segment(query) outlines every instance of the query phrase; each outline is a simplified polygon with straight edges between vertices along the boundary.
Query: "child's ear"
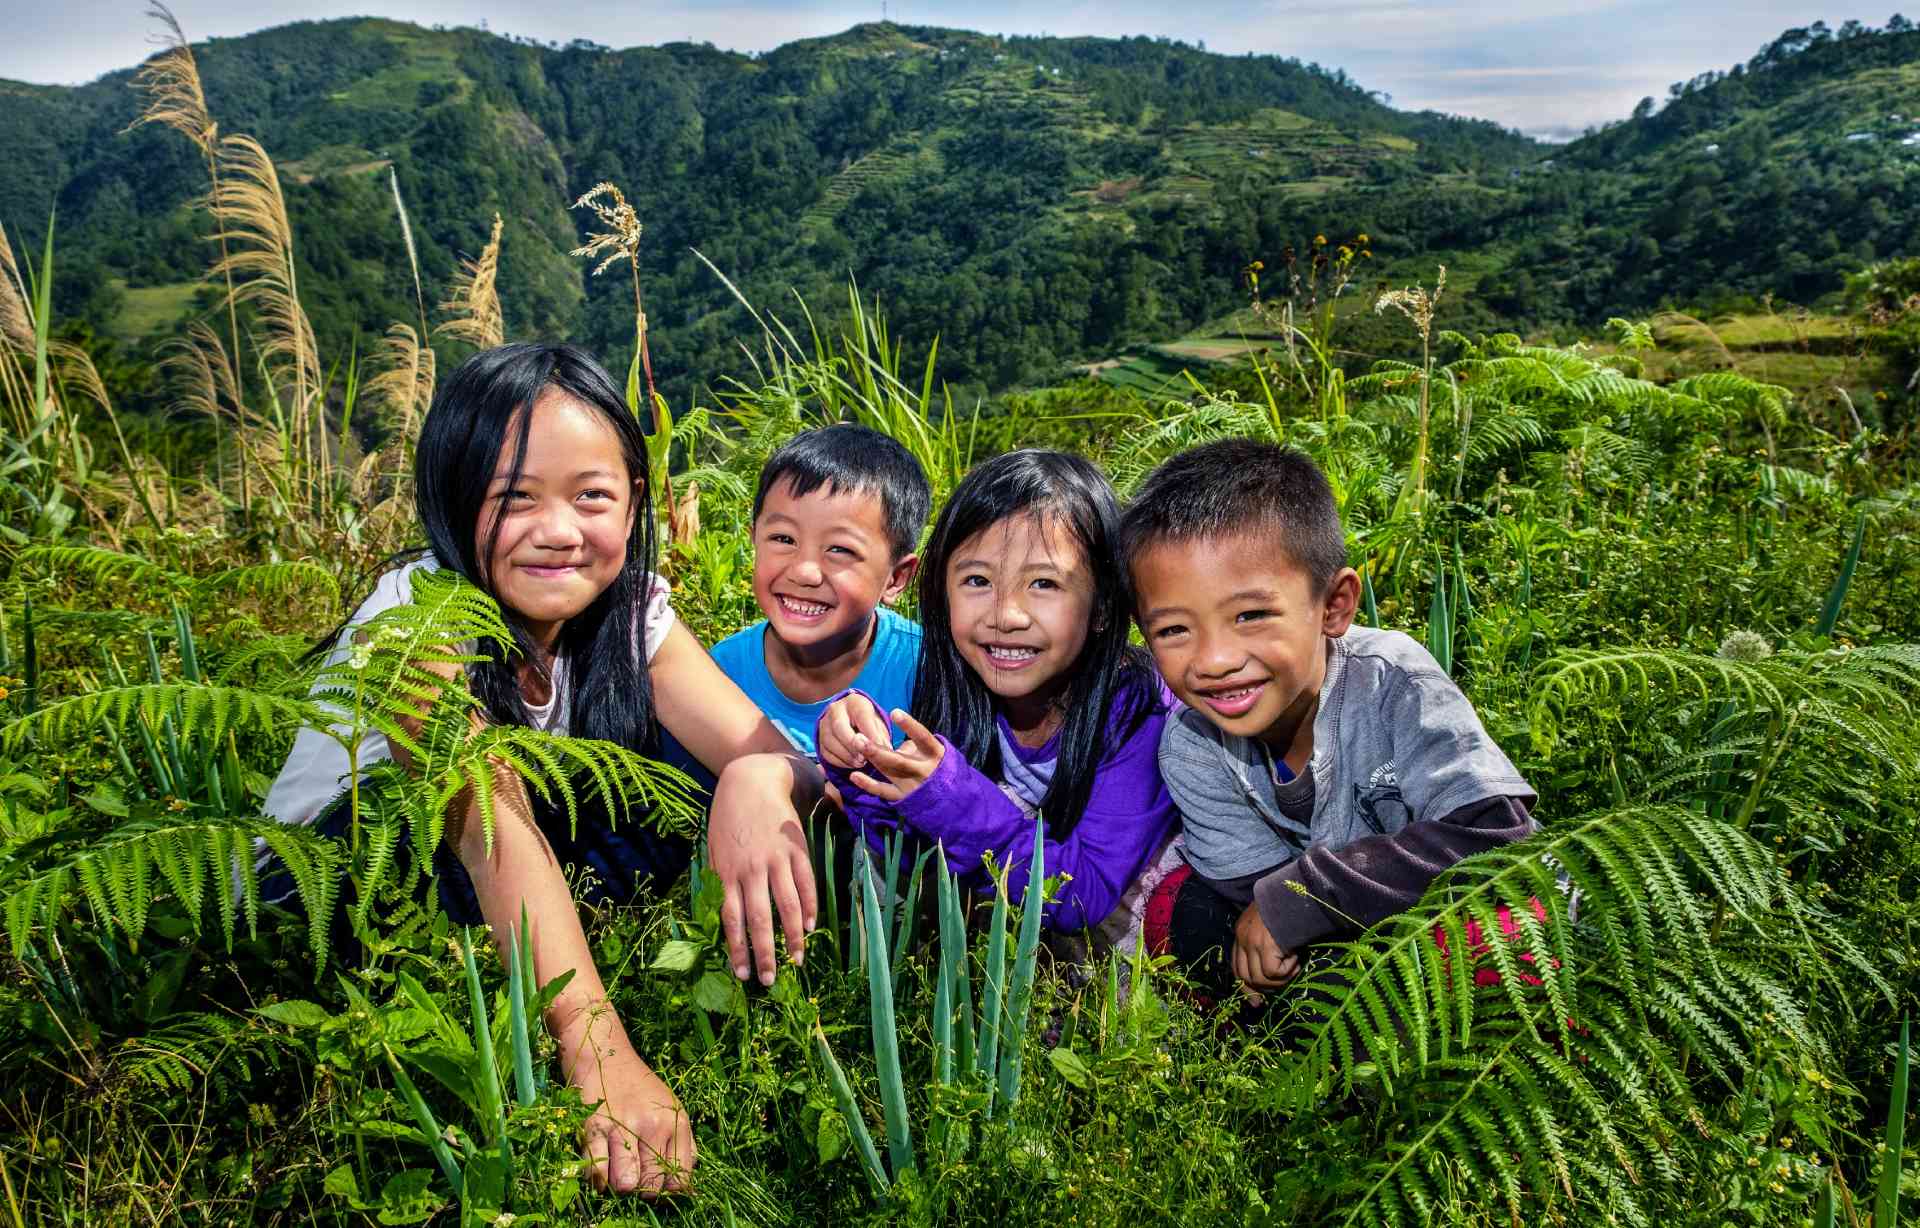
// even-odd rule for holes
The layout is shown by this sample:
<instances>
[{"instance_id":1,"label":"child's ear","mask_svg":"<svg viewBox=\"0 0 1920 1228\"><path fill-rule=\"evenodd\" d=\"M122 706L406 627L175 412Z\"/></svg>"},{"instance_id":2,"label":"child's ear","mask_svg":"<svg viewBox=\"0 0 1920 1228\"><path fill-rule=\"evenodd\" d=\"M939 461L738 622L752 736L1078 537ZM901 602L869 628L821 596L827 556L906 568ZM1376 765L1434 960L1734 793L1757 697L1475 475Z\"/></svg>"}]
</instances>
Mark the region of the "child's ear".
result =
<instances>
[{"instance_id":1,"label":"child's ear","mask_svg":"<svg viewBox=\"0 0 1920 1228\"><path fill-rule=\"evenodd\" d=\"M880 598L882 604L889 604L899 597L911 583L919 567L920 558L917 554L909 553L894 561L885 587Z\"/></svg>"},{"instance_id":2,"label":"child's ear","mask_svg":"<svg viewBox=\"0 0 1920 1228\"><path fill-rule=\"evenodd\" d=\"M1323 634L1333 639L1345 634L1352 624L1357 612L1361 585L1358 571L1349 567L1340 570L1329 584L1323 603Z\"/></svg>"}]
</instances>

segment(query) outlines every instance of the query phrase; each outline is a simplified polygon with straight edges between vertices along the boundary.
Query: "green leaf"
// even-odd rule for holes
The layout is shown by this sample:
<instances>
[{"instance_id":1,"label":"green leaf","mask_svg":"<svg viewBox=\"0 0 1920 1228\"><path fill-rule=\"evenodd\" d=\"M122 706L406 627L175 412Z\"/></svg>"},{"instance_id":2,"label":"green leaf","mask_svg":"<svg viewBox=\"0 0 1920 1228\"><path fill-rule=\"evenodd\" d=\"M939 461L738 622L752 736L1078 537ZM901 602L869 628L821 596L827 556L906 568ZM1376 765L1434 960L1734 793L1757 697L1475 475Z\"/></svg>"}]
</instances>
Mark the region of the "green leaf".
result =
<instances>
[{"instance_id":1,"label":"green leaf","mask_svg":"<svg viewBox=\"0 0 1920 1228\"><path fill-rule=\"evenodd\" d=\"M578 1178L568 1177L553 1182L549 1187L548 1196L551 1207L556 1212L563 1211L579 1197L581 1186Z\"/></svg>"},{"instance_id":2,"label":"green leaf","mask_svg":"<svg viewBox=\"0 0 1920 1228\"><path fill-rule=\"evenodd\" d=\"M665 943L649 965L649 970L677 973L690 972L699 965L704 949L703 945L687 939L674 939Z\"/></svg>"},{"instance_id":3,"label":"green leaf","mask_svg":"<svg viewBox=\"0 0 1920 1228\"><path fill-rule=\"evenodd\" d=\"M388 1180L380 1194L378 1217L379 1223L391 1225L418 1223L430 1218L444 1203L432 1190L432 1170L415 1168L404 1170Z\"/></svg>"},{"instance_id":4,"label":"green leaf","mask_svg":"<svg viewBox=\"0 0 1920 1228\"><path fill-rule=\"evenodd\" d=\"M822 1111L815 1134L815 1144L819 1161L824 1164L832 1162L844 1154L851 1140L845 1119L838 1110L828 1109Z\"/></svg>"},{"instance_id":5,"label":"green leaf","mask_svg":"<svg viewBox=\"0 0 1920 1228\"><path fill-rule=\"evenodd\" d=\"M130 810L126 797L120 789L104 782L97 785L83 800L93 809L110 816L123 819L129 817Z\"/></svg>"},{"instance_id":6,"label":"green leaf","mask_svg":"<svg viewBox=\"0 0 1920 1228\"><path fill-rule=\"evenodd\" d=\"M741 1013L745 1008L745 996L739 981L728 973L716 970L705 973L695 984L692 993L692 999L696 1005L710 1013L722 1014Z\"/></svg>"},{"instance_id":7,"label":"green leaf","mask_svg":"<svg viewBox=\"0 0 1920 1228\"><path fill-rule=\"evenodd\" d=\"M1089 1089L1094 1081L1093 1071L1086 1061L1076 1053L1062 1046L1048 1051L1048 1060L1056 1072L1072 1086L1083 1089Z\"/></svg>"},{"instance_id":8,"label":"green leaf","mask_svg":"<svg viewBox=\"0 0 1920 1228\"><path fill-rule=\"evenodd\" d=\"M357 1180L351 1164L342 1164L327 1173L323 1181L323 1191L328 1194L343 1197L355 1204L359 1204L360 1196Z\"/></svg>"}]
</instances>

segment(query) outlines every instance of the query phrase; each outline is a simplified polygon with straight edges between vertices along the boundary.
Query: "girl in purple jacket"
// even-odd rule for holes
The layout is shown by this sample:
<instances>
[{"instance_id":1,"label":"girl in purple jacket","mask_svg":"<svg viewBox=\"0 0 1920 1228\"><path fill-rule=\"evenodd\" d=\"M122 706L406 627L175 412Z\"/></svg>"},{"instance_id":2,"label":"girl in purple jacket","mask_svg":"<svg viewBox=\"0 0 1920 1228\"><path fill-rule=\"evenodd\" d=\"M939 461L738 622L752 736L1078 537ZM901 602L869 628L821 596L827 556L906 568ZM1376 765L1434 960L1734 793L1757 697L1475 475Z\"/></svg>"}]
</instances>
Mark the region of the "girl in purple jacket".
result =
<instances>
[{"instance_id":1,"label":"girl in purple jacket","mask_svg":"<svg viewBox=\"0 0 1920 1228\"><path fill-rule=\"evenodd\" d=\"M944 847L948 864L967 886L986 888L985 855L1008 870L1011 898L1023 897L1037 814L1044 818L1044 873L1068 880L1044 914L1051 929L1087 931L1122 947L1136 928L1142 874L1158 866L1175 824L1176 811L1158 770L1157 751L1170 699L1144 650L1129 645L1130 593L1117 554L1119 507L1112 488L1097 468L1083 459L1056 451L1024 450L1000 456L970 471L942 511L923 556L920 609L924 632L912 712L881 713L866 694L851 691L831 704L819 721L815 745L850 821L876 850L896 827Z\"/></svg>"}]
</instances>

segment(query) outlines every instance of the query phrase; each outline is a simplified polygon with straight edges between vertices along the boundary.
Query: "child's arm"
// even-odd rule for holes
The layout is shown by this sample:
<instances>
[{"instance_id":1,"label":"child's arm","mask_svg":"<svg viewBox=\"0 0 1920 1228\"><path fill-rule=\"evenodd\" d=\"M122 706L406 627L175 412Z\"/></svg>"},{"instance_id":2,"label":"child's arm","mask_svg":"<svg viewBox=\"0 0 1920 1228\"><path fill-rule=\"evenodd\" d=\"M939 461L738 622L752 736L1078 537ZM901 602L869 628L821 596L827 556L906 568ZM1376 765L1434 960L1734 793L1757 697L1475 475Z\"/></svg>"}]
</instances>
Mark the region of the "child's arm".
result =
<instances>
[{"instance_id":1,"label":"child's arm","mask_svg":"<svg viewBox=\"0 0 1920 1228\"><path fill-rule=\"evenodd\" d=\"M505 937L518 929L524 914L532 943L536 983L544 984L570 970L575 974L547 1012L547 1024L558 1044L564 1076L580 1090L584 1103L602 1105L588 1122L584 1144L594 1185L622 1191L683 1190L696 1156L688 1117L671 1089L638 1056L608 1001L564 874L534 819L522 777L497 759L492 763L495 822L490 851L480 810L469 793L457 798L449 817L447 839L470 876L483 919L505 952ZM424 725L433 696L426 696L416 719L402 722L416 731ZM449 679L457 666L430 664L426 668ZM410 755L397 742L392 748L397 762L407 767ZM477 712L469 717L476 731L485 723Z\"/></svg>"},{"instance_id":2,"label":"child's arm","mask_svg":"<svg viewBox=\"0 0 1920 1228\"><path fill-rule=\"evenodd\" d=\"M1535 829L1524 804L1516 797L1493 797L1464 807L1436 820L1415 821L1395 834L1364 837L1336 850L1318 844L1256 883L1254 905L1276 942L1287 951L1376 924L1417 904L1434 878L1464 857L1526 838ZM1288 884L1299 883L1309 896Z\"/></svg>"},{"instance_id":3,"label":"child's arm","mask_svg":"<svg viewBox=\"0 0 1920 1228\"><path fill-rule=\"evenodd\" d=\"M751 962L764 985L775 979L774 917L778 916L792 962L803 960L805 935L815 924L817 895L801 815L811 814L823 797L823 777L812 759L800 754L710 658L690 632L676 622L649 665L660 722L688 751L718 776L709 819L709 859L725 888L722 917L735 974L745 979Z\"/></svg>"},{"instance_id":4,"label":"child's arm","mask_svg":"<svg viewBox=\"0 0 1920 1228\"><path fill-rule=\"evenodd\" d=\"M1172 827L1176 811L1157 770L1157 748L1164 717L1149 717L1100 765L1084 814L1064 840L1046 839L1042 848L1046 876L1065 875L1069 879L1045 915L1055 929L1072 932L1101 923ZM1034 822L992 781L970 765L945 739L925 734L943 749L942 758L923 783L892 802L892 808L917 831L944 844L949 865L964 875L976 871L988 851L1008 872L1010 897L1023 899L1035 830ZM872 750L867 757L890 777L899 765L898 753Z\"/></svg>"}]
</instances>

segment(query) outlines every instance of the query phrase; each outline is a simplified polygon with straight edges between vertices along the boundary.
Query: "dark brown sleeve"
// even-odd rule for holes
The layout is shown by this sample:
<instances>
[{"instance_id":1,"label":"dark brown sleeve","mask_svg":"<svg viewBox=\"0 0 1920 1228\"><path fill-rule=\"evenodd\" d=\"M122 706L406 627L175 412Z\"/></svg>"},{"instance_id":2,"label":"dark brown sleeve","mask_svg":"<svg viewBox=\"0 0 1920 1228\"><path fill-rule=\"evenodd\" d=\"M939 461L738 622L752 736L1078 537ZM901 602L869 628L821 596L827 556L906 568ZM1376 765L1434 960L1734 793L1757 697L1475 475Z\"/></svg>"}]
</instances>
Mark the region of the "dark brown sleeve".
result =
<instances>
[{"instance_id":1,"label":"dark brown sleeve","mask_svg":"<svg viewBox=\"0 0 1920 1228\"><path fill-rule=\"evenodd\" d=\"M1290 952L1317 941L1352 935L1416 904L1434 878L1464 857L1523 839L1536 829L1523 802L1514 797L1494 797L1475 802L1436 820L1414 822L1394 834L1364 837L1336 850L1318 844L1257 882L1253 894L1263 920L1279 945ZM1290 883L1304 885L1304 894Z\"/></svg>"}]
</instances>

